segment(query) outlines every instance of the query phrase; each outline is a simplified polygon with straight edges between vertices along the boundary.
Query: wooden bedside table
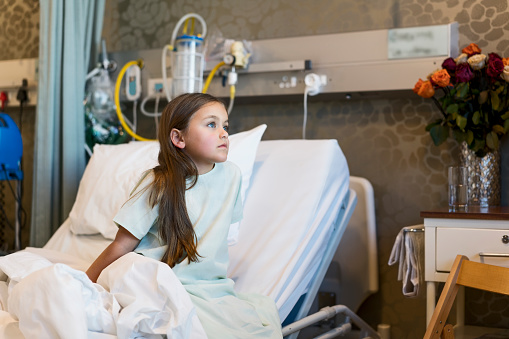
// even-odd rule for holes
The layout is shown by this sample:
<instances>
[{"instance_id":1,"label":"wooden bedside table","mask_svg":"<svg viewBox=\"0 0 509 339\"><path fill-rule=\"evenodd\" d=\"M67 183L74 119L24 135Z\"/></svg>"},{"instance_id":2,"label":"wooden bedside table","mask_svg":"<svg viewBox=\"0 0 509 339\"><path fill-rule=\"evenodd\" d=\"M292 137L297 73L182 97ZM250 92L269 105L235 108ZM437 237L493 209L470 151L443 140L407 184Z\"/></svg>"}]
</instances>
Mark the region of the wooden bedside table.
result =
<instances>
[{"instance_id":1,"label":"wooden bedside table","mask_svg":"<svg viewBox=\"0 0 509 339\"><path fill-rule=\"evenodd\" d=\"M424 218L425 236L425 278L427 289L426 324L430 321L436 302L436 290L438 282L445 282L456 255L461 254L465 255L471 260L501 266L509 267L509 207L497 207L481 208L477 206L469 206L466 211L450 211L446 209L440 209L429 211L423 211L419 214ZM464 292L461 288L457 298L457 317L458 325L464 325Z\"/></svg>"}]
</instances>

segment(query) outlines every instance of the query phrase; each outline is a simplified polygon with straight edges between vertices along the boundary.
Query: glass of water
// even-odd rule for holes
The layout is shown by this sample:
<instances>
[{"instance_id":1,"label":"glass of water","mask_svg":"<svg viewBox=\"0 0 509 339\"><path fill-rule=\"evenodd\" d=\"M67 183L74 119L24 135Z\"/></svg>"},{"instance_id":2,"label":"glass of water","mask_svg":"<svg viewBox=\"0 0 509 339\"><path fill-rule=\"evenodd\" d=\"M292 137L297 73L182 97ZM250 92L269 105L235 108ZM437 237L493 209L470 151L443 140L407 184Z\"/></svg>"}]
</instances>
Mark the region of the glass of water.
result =
<instances>
[{"instance_id":1,"label":"glass of water","mask_svg":"<svg viewBox=\"0 0 509 339\"><path fill-rule=\"evenodd\" d=\"M452 166L448 168L448 186L449 208L454 211L459 210L464 210L467 206L468 195L467 192L468 168L459 166Z\"/></svg>"}]
</instances>

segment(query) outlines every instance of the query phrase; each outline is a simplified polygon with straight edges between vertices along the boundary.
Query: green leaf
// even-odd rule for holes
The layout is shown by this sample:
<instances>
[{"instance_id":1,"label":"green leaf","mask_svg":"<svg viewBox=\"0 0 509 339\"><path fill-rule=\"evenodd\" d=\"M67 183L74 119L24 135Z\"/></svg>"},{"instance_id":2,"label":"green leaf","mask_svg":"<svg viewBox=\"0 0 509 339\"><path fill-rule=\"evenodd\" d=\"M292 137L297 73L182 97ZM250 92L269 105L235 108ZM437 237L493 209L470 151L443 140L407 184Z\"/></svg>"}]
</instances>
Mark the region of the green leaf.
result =
<instances>
[{"instance_id":1,"label":"green leaf","mask_svg":"<svg viewBox=\"0 0 509 339\"><path fill-rule=\"evenodd\" d=\"M467 119L459 114L456 117L456 123L459 128L460 128L463 132L465 128L467 123Z\"/></svg>"},{"instance_id":2,"label":"green leaf","mask_svg":"<svg viewBox=\"0 0 509 339\"><path fill-rule=\"evenodd\" d=\"M502 119L505 120L509 118L509 111L506 112L502 115L501 116Z\"/></svg>"},{"instance_id":3,"label":"green leaf","mask_svg":"<svg viewBox=\"0 0 509 339\"><path fill-rule=\"evenodd\" d=\"M467 140L466 140L468 145L471 145L474 140L474 135L472 131L470 130L468 130L467 133Z\"/></svg>"},{"instance_id":4,"label":"green leaf","mask_svg":"<svg viewBox=\"0 0 509 339\"><path fill-rule=\"evenodd\" d=\"M480 150L484 149L485 144L485 140L481 139L474 139L473 145L474 146L470 148L475 152L479 151Z\"/></svg>"},{"instance_id":5,"label":"green leaf","mask_svg":"<svg viewBox=\"0 0 509 339\"><path fill-rule=\"evenodd\" d=\"M456 94L457 98L462 99L463 99L467 96L469 88L469 87L468 83L461 83L456 87L458 87L458 91Z\"/></svg>"},{"instance_id":6,"label":"green leaf","mask_svg":"<svg viewBox=\"0 0 509 339\"><path fill-rule=\"evenodd\" d=\"M504 128L503 126L496 124L498 125L494 125L493 128L492 128L495 133L499 134L503 134L505 133Z\"/></svg>"},{"instance_id":7,"label":"green leaf","mask_svg":"<svg viewBox=\"0 0 509 339\"><path fill-rule=\"evenodd\" d=\"M474 112L474 113L472 117L472 121L474 125L478 125L480 122L481 116L480 118L480 113L481 112L478 111Z\"/></svg>"},{"instance_id":8,"label":"green leaf","mask_svg":"<svg viewBox=\"0 0 509 339\"><path fill-rule=\"evenodd\" d=\"M431 128L437 125L438 125L442 124L443 120L441 119L439 119L427 125L425 128L426 131L429 132Z\"/></svg>"},{"instance_id":9,"label":"green leaf","mask_svg":"<svg viewBox=\"0 0 509 339\"><path fill-rule=\"evenodd\" d=\"M491 103L493 109L498 111L499 109L500 103L500 99L498 95L495 91L490 91Z\"/></svg>"},{"instance_id":10,"label":"green leaf","mask_svg":"<svg viewBox=\"0 0 509 339\"><path fill-rule=\"evenodd\" d=\"M451 114L458 113L458 104L452 104L448 106L447 105L446 112L446 113Z\"/></svg>"},{"instance_id":11,"label":"green leaf","mask_svg":"<svg viewBox=\"0 0 509 339\"><path fill-rule=\"evenodd\" d=\"M453 130L453 133L454 139L460 143L464 141L468 143L468 132L463 132L459 130ZM473 137L473 134L472 135Z\"/></svg>"},{"instance_id":12,"label":"green leaf","mask_svg":"<svg viewBox=\"0 0 509 339\"><path fill-rule=\"evenodd\" d=\"M438 146L445 142L449 135L449 128L448 126L438 125L434 125L430 130L430 134L433 141L436 146Z\"/></svg>"},{"instance_id":13,"label":"green leaf","mask_svg":"<svg viewBox=\"0 0 509 339\"><path fill-rule=\"evenodd\" d=\"M495 132L491 132L487 134L486 139L486 144L489 148L493 150L497 150L498 148L499 142L497 134Z\"/></svg>"},{"instance_id":14,"label":"green leaf","mask_svg":"<svg viewBox=\"0 0 509 339\"><path fill-rule=\"evenodd\" d=\"M488 98L488 91L483 91L479 93L478 102L480 104L482 104L486 102Z\"/></svg>"},{"instance_id":15,"label":"green leaf","mask_svg":"<svg viewBox=\"0 0 509 339\"><path fill-rule=\"evenodd\" d=\"M509 130L509 120L505 120L504 123L504 133L507 133Z\"/></svg>"}]
</instances>

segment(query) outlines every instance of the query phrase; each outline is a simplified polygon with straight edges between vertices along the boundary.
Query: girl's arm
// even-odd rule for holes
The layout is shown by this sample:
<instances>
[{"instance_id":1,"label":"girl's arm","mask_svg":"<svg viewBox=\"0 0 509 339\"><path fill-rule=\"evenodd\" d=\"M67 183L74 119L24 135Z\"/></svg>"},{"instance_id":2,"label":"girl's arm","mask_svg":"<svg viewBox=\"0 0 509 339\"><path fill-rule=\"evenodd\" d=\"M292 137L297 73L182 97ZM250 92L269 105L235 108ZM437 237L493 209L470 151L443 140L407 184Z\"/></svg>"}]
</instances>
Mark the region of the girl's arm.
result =
<instances>
[{"instance_id":1,"label":"girl's arm","mask_svg":"<svg viewBox=\"0 0 509 339\"><path fill-rule=\"evenodd\" d=\"M124 228L119 226L116 236L112 243L104 250L92 264L86 272L91 281L95 283L101 272L105 268L117 259L126 254L132 251L136 248L140 241Z\"/></svg>"}]
</instances>

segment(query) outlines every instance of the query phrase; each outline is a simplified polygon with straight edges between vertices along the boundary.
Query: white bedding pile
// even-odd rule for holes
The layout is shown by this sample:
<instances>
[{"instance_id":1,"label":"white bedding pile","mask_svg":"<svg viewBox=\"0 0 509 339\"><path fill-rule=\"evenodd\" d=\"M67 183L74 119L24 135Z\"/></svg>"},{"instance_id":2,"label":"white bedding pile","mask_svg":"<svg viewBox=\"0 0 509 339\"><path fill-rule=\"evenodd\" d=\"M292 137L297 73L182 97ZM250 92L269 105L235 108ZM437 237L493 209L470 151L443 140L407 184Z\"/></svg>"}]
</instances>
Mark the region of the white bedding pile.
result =
<instances>
[{"instance_id":1,"label":"white bedding pile","mask_svg":"<svg viewBox=\"0 0 509 339\"><path fill-rule=\"evenodd\" d=\"M39 254L48 254L51 258L52 250L42 250L37 254L27 250L0 258L0 338L117 338L161 338L164 334L169 338L207 338L197 317L195 309L186 291L172 271L166 264L132 253L122 257L104 270L96 284L92 283L83 271L75 269L68 265L59 263L55 264ZM72 266L72 259L67 256L67 262Z\"/></svg>"}]
</instances>

